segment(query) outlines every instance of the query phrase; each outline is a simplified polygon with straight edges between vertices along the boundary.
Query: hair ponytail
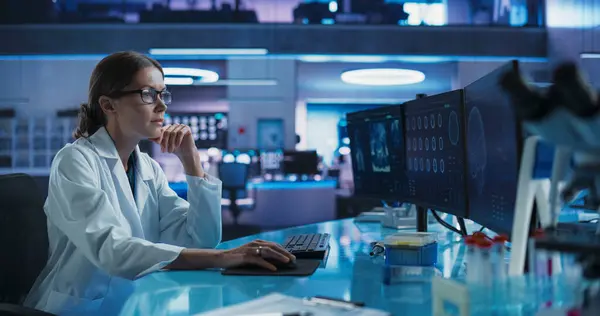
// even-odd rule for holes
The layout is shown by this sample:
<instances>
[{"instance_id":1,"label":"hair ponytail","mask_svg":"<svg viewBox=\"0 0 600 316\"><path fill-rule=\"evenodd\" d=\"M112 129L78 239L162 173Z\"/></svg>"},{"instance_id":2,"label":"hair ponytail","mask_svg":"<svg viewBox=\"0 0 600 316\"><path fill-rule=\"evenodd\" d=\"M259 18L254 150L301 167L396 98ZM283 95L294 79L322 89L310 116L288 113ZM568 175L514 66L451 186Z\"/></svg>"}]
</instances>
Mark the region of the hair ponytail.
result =
<instances>
[{"instance_id":1,"label":"hair ponytail","mask_svg":"<svg viewBox=\"0 0 600 316\"><path fill-rule=\"evenodd\" d=\"M97 103L95 106L87 103L82 103L79 112L78 117L79 119L78 126L73 135L75 139L88 137L95 133L100 128L105 125L105 118L103 113L99 105Z\"/></svg>"}]
</instances>

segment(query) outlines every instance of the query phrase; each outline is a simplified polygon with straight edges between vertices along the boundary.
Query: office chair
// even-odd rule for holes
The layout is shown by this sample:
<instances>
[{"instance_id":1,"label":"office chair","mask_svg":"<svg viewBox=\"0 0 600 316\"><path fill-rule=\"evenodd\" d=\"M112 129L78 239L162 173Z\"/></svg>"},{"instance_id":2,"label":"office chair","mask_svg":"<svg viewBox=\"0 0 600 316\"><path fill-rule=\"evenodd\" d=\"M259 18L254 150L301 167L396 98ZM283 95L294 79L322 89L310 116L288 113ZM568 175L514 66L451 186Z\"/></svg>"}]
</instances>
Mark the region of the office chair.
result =
<instances>
[{"instance_id":1,"label":"office chair","mask_svg":"<svg viewBox=\"0 0 600 316\"><path fill-rule=\"evenodd\" d=\"M0 315L28 316L48 316L52 314L25 307L21 305L39 274L47 262L49 243L47 233L46 217L43 210L44 200L33 178L25 174L0 175L0 239L2 255L0 262Z\"/></svg>"},{"instance_id":2,"label":"office chair","mask_svg":"<svg viewBox=\"0 0 600 316\"><path fill-rule=\"evenodd\" d=\"M222 182L223 198L231 200L230 201L229 209L233 217L234 225L238 226L238 219L242 209L249 210L254 209L256 202L256 194L250 195L247 186L249 174L249 165L241 163L219 163L219 178ZM239 205L238 202L241 199L247 199L252 197L253 202L248 205Z\"/></svg>"}]
</instances>

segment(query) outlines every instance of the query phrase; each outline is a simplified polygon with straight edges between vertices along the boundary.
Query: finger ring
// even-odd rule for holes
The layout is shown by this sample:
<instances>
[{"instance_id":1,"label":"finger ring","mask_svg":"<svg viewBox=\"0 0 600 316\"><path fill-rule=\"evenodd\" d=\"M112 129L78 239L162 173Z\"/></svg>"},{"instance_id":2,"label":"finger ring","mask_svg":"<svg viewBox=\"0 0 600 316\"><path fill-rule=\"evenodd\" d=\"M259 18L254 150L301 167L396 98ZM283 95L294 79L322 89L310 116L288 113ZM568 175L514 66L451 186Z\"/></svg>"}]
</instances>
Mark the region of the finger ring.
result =
<instances>
[{"instance_id":1,"label":"finger ring","mask_svg":"<svg viewBox=\"0 0 600 316\"><path fill-rule=\"evenodd\" d=\"M259 256L261 256L262 252L262 246L258 246L256 249L256 254Z\"/></svg>"}]
</instances>

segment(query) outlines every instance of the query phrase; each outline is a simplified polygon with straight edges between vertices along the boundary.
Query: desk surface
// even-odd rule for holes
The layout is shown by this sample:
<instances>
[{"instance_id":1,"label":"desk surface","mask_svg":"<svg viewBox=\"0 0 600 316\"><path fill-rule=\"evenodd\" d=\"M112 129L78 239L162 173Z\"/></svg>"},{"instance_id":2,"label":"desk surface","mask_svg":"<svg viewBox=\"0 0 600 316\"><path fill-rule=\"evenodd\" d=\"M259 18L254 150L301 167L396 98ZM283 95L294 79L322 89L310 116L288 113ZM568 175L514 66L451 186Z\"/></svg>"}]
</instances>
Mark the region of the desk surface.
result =
<instances>
[{"instance_id":1,"label":"desk surface","mask_svg":"<svg viewBox=\"0 0 600 316\"><path fill-rule=\"evenodd\" d=\"M415 315L431 315L430 284L425 282L386 286L382 282L382 271L383 263L381 258L372 259L369 255L369 243L395 231L381 228L380 224L368 223L355 223L350 219L328 222L264 233L235 240L221 244L219 248L225 249L238 246L258 238L282 243L288 235L305 233L326 232L332 235L330 253L326 261L311 277L300 277L223 276L217 271L158 272L137 280L135 289L121 308L121 315L191 315L246 301L275 292L301 297L320 295L365 302L367 306L388 310L394 314ZM456 276L460 271L463 250L458 235L442 231L439 235L440 247L438 265L444 276ZM430 230L440 229L433 225Z\"/></svg>"}]
</instances>

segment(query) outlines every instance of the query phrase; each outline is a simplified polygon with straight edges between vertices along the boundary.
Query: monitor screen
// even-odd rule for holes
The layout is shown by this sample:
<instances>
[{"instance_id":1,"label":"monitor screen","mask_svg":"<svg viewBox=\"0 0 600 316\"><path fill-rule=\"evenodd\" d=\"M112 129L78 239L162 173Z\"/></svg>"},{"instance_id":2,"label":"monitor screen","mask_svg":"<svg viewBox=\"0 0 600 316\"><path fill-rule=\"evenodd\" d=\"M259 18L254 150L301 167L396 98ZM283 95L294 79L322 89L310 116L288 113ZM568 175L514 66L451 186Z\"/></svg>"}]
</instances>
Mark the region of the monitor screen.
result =
<instances>
[{"instance_id":1,"label":"monitor screen","mask_svg":"<svg viewBox=\"0 0 600 316\"><path fill-rule=\"evenodd\" d=\"M165 116L165 125L172 124L182 124L190 126L196 145L200 149L216 148L221 149L227 149L227 143L228 119L226 113L167 113Z\"/></svg>"},{"instance_id":2,"label":"monitor screen","mask_svg":"<svg viewBox=\"0 0 600 316\"><path fill-rule=\"evenodd\" d=\"M410 101L404 104L407 183L407 202L413 203L419 206L442 211L461 217L467 217L467 202L465 178L466 172L464 135L463 90L457 90Z\"/></svg>"},{"instance_id":3,"label":"monitor screen","mask_svg":"<svg viewBox=\"0 0 600 316\"><path fill-rule=\"evenodd\" d=\"M519 123L507 96L503 93L498 83L501 75L512 68L519 66L515 60L495 70L469 85L465 89L465 116L466 122L468 179L467 183L469 199L469 218L486 227L498 233L511 234L514 214L522 143L522 134Z\"/></svg>"},{"instance_id":4,"label":"monitor screen","mask_svg":"<svg viewBox=\"0 0 600 316\"><path fill-rule=\"evenodd\" d=\"M378 108L347 114L347 125L350 142L355 192L355 195L389 200L400 201L404 199L404 185L405 181L404 162L403 123L401 106L397 105Z\"/></svg>"},{"instance_id":5,"label":"monitor screen","mask_svg":"<svg viewBox=\"0 0 600 316\"><path fill-rule=\"evenodd\" d=\"M278 172L281 170L281 166L283 159L283 150L260 150L260 159L261 167L264 172Z\"/></svg>"},{"instance_id":6,"label":"monitor screen","mask_svg":"<svg viewBox=\"0 0 600 316\"><path fill-rule=\"evenodd\" d=\"M316 151L284 151L283 156L283 170L285 174L306 175L311 175L318 174L318 168L319 160L318 155Z\"/></svg>"}]
</instances>

